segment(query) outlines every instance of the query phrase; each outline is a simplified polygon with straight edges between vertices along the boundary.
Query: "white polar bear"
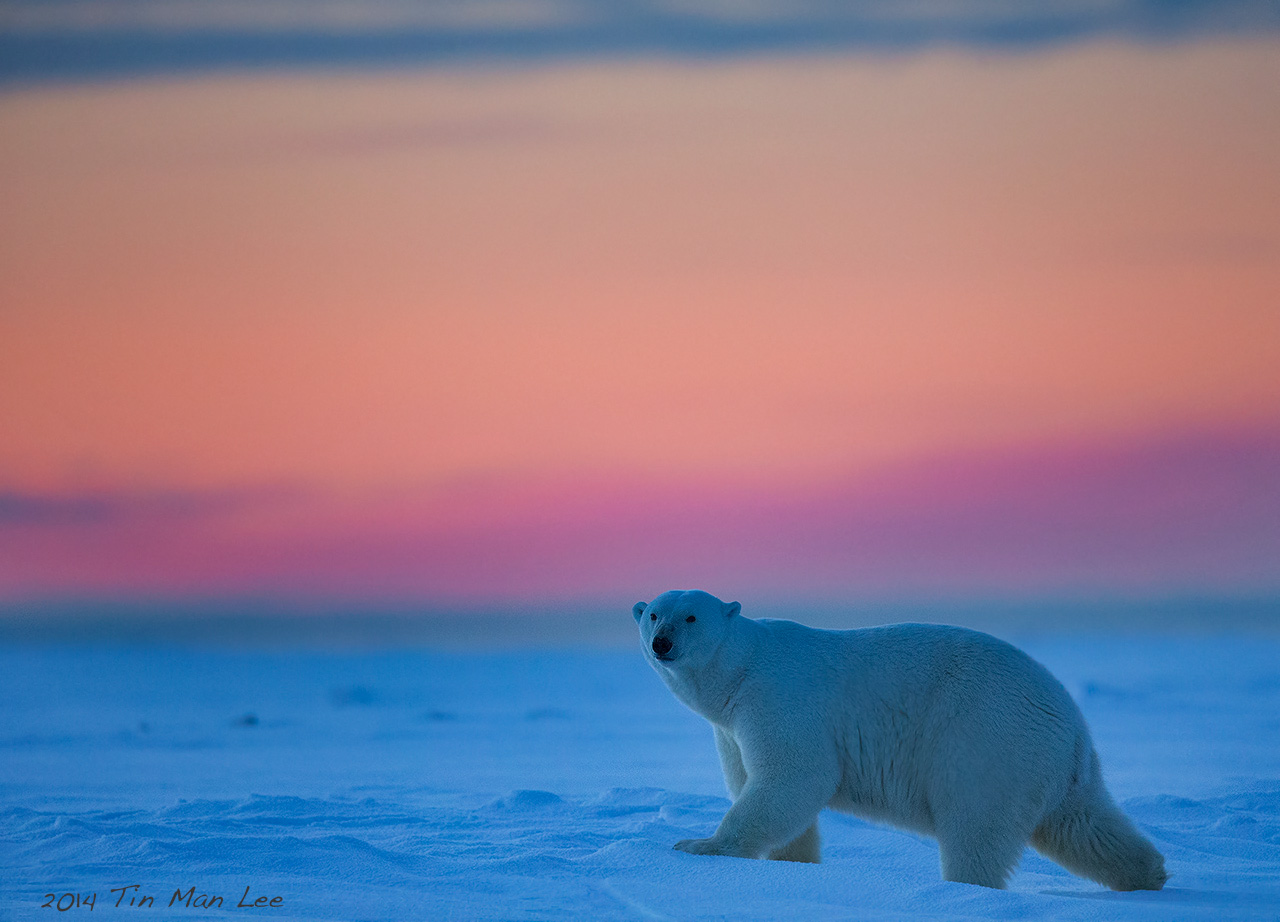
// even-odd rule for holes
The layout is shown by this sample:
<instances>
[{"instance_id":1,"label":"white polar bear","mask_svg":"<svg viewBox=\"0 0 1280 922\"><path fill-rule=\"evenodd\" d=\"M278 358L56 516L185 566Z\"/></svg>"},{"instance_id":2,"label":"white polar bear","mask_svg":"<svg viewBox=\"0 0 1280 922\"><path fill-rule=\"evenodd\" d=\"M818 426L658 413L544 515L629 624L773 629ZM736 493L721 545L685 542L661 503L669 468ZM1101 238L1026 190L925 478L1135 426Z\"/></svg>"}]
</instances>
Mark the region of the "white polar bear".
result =
<instances>
[{"instance_id":1,"label":"white polar bear","mask_svg":"<svg viewBox=\"0 0 1280 922\"><path fill-rule=\"evenodd\" d=\"M647 659L678 699L712 723L724 775L734 802L711 838L679 841L674 847L690 853L820 862L817 816L824 806L936 837L944 879L1002 888L1027 843L1071 871L1119 890L1160 889L1166 880L1162 856L1118 808L1103 784L1099 762L1082 714L1062 685L1043 667L1012 645L977 631L939 625L903 624L849 631L816 630L790 621L743 618L739 603L726 603L703 591L671 591L633 607Z\"/></svg>"}]
</instances>

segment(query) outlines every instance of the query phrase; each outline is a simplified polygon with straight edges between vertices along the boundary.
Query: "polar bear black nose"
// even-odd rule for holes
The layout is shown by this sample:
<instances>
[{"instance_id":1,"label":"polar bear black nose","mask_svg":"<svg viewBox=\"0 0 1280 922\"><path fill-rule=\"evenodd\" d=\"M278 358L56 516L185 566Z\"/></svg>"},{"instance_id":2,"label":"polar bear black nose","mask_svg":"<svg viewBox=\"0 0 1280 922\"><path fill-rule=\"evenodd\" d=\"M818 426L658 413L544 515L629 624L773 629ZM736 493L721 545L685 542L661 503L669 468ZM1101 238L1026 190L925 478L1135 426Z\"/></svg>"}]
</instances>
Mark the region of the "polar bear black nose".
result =
<instances>
[{"instance_id":1,"label":"polar bear black nose","mask_svg":"<svg viewBox=\"0 0 1280 922\"><path fill-rule=\"evenodd\" d=\"M652 643L652 649L657 656L662 657L669 653L673 646L670 640L665 637L656 637Z\"/></svg>"}]
</instances>

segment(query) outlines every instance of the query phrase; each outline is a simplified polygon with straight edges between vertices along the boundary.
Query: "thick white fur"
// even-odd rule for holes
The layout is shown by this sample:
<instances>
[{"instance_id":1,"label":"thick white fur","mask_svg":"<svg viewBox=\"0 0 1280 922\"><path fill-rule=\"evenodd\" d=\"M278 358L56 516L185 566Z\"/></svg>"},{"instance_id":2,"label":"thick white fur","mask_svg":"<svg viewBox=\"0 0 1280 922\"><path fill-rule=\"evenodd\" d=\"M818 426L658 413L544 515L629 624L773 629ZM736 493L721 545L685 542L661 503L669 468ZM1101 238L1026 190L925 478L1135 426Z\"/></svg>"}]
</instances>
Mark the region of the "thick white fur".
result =
<instances>
[{"instance_id":1,"label":"thick white fur","mask_svg":"<svg viewBox=\"0 0 1280 922\"><path fill-rule=\"evenodd\" d=\"M712 723L725 779L734 802L711 838L680 841L675 847L689 853L820 862L817 816L824 806L936 837L944 879L1002 888L1027 843L1071 871L1119 890L1160 889L1166 880L1162 856L1117 807L1106 789L1083 716L1060 682L1022 651L987 634L956 627L908 623L853 631L825 631L781 620L753 620L740 615L740 606L699 591L673 592L633 607L647 659L678 699Z\"/></svg>"}]
</instances>

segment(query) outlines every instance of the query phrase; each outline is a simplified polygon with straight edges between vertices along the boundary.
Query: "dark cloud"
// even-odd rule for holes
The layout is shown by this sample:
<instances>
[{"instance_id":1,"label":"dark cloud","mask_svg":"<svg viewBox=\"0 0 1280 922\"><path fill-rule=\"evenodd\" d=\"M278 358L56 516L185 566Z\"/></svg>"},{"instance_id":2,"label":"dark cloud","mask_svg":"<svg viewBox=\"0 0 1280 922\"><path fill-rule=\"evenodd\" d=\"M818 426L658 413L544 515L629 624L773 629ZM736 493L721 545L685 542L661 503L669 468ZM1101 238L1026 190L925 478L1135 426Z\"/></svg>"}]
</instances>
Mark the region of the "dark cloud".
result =
<instances>
[{"instance_id":1,"label":"dark cloud","mask_svg":"<svg viewBox=\"0 0 1280 922\"><path fill-rule=\"evenodd\" d=\"M282 490L55 496L0 492L0 600L111 592L267 596L284 600L330 599L399 600L423 604L454 600L601 598L669 585L721 586L738 595L821 598L971 595L1051 591L1261 594L1274 599L1280 586L1280 428L1194 432L1125 444L1107 439L976 456L924 459L840 484L779 489L688 484L553 485L543 492L493 483L474 514L441 514L438 502L409 494L388 494L349 506L321 494Z\"/></svg>"},{"instance_id":2,"label":"dark cloud","mask_svg":"<svg viewBox=\"0 0 1280 922\"><path fill-rule=\"evenodd\" d=\"M0 84L88 80L221 70L469 64L656 55L703 58L754 54L916 49L940 43L985 49L1024 49L1104 36L1141 41L1160 41L1213 35L1274 33L1280 30L1280 5L1271 0L1118 0L1108 3L963 2L758 3L740 8L731 3L661 3L650 0L587 0L554 4L532 16L526 3L478 5L489 13L477 20L466 0L431 5L432 19L425 19L413 5L383 2L360 7L342 6L345 18L332 16L332 4L286 0L269 4L271 17L247 17L245 5L226 0L176 6L184 14L160 16L161 0L81 0L51 4L43 0L9 0L0 11Z\"/></svg>"},{"instance_id":3,"label":"dark cloud","mask_svg":"<svg viewBox=\"0 0 1280 922\"><path fill-rule=\"evenodd\" d=\"M96 491L65 494L41 493L13 490L0 490L0 527L60 526L69 527L97 526L114 527L142 521L191 519L223 514L280 503L298 495L298 490L280 487L262 487L240 490L124 492L116 491Z\"/></svg>"}]
</instances>

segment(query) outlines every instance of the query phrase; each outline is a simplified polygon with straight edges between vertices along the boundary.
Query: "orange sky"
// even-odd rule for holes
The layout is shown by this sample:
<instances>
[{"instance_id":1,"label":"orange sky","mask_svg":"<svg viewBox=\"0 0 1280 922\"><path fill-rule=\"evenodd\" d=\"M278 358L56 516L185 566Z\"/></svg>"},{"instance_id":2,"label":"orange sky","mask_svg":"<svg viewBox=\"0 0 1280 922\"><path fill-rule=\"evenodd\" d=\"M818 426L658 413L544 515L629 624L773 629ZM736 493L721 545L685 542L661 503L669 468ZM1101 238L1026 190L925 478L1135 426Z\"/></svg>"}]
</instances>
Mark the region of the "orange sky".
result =
<instances>
[{"instance_id":1,"label":"orange sky","mask_svg":"<svg viewBox=\"0 0 1280 922\"><path fill-rule=\"evenodd\" d=\"M333 539L284 580L303 587L342 556L343 537L360 533L368 560L404 559L399 577L380 565L342 585L466 591L436 559L442 582L414 583L424 528L438 550L477 521L509 543L548 509L558 510L564 545L634 559L634 549L582 525L645 503L646 490L720 489L701 514L725 506L768 528L760 497L836 488L866 473L961 455L992 458L1041 445L1128 445L1192 431L1274 431L1280 414L1280 55L1274 40L1139 47L1102 42L1000 56L942 50L900 55L740 59L711 63L619 61L523 68L209 77L3 90L0 112L0 496L154 496L169 491L280 491L291 499L222 521L215 539L183 545L154 521L137 547L108 532L77 538L10 523L0 589L180 587L185 571L165 554L200 563L201 592L217 584L217 559L272 585L250 536L269 534L282 561L317 527ZM1150 580L1195 570L1198 551L1144 551ZM1210 549L1271 547L1265 521ZM1277 574L1249 554L1234 572L1260 586ZM971 579L993 586L1017 569L1004 559ZM1088 569L1078 561L1042 570L1061 585ZM911 553L884 566L910 580ZM747 550L733 572L759 571ZM1234 510L1260 508L1237 489Z\"/></svg>"},{"instance_id":2,"label":"orange sky","mask_svg":"<svg viewBox=\"0 0 1280 922\"><path fill-rule=\"evenodd\" d=\"M1004 58L939 52L911 56L747 61L712 65L616 63L503 72L229 78L10 91L0 97L0 180L6 215L0 223L0 481L25 488L153 484L208 486L290 480L346 489L430 482L472 472L555 472L570 469L784 478L829 474L933 450L1276 416L1280 406L1280 57L1273 42L1147 48L1100 44Z\"/></svg>"}]
</instances>

